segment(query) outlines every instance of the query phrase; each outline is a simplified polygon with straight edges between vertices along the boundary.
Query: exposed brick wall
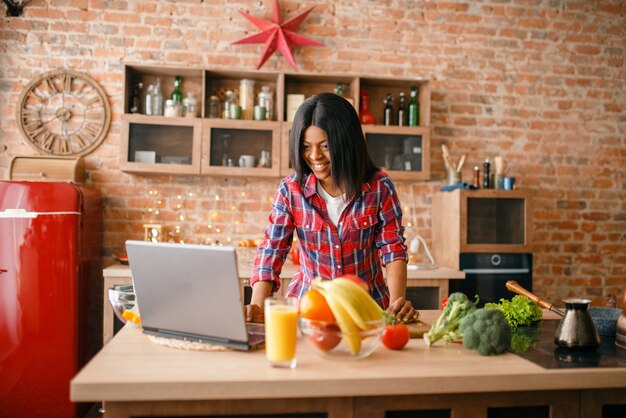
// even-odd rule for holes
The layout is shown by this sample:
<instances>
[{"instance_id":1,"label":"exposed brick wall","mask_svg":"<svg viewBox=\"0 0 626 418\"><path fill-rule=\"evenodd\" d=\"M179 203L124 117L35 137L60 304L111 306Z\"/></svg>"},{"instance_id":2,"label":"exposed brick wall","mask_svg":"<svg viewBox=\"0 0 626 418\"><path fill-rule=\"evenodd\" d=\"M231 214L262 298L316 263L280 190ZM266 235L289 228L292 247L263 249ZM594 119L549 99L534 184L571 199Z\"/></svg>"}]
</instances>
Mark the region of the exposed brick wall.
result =
<instances>
[{"instance_id":1,"label":"exposed brick wall","mask_svg":"<svg viewBox=\"0 0 626 418\"><path fill-rule=\"evenodd\" d=\"M454 157L469 153L462 177L469 182L472 167L498 154L506 161L508 174L516 177L518 185L535 190L534 245L536 292L554 302L569 295L588 296L599 302L603 295L620 292L626 284L626 184L626 80L626 3L622 0L587 1L543 0L457 1L361 0L328 2L280 0L287 15L312 4L317 7L301 27L301 33L324 42L326 47L296 48L296 59L301 71L429 78L432 82L432 179L428 182L399 184L401 199L418 232L430 241L430 197L444 182L440 145L448 144ZM260 45L234 46L230 43L254 32L253 26L237 13L243 9L257 16L270 16L271 1L61 0L32 0L21 17L0 19L0 147L0 168L5 176L11 155L35 153L20 137L15 120L15 104L24 85L40 72L58 68L70 68L88 73L99 81L109 95L114 115L109 135L98 149L86 157L90 184L102 192L105 204L105 263L122 252L125 238L142 238L142 224L151 217L147 209L155 205L150 189L165 197L159 220L173 225L179 213L176 196L181 195L187 241L221 240L260 236L278 180L228 180L205 177L141 176L118 171L124 61L160 65L181 64L216 68L253 70L262 49ZM284 58L273 55L263 69L290 71Z\"/></svg>"}]
</instances>

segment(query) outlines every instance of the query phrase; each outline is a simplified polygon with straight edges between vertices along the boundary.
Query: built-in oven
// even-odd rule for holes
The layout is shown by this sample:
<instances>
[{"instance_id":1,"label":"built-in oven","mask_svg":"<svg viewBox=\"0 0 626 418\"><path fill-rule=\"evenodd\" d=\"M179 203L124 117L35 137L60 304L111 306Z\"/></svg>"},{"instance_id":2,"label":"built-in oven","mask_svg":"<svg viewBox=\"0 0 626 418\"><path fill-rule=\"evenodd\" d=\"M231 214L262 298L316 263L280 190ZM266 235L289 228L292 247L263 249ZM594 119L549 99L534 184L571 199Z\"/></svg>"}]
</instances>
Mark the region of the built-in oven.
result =
<instances>
[{"instance_id":1,"label":"built-in oven","mask_svg":"<svg viewBox=\"0 0 626 418\"><path fill-rule=\"evenodd\" d=\"M506 289L505 283L509 280L514 280L528 290L532 291L532 254L528 253L460 253L460 269L467 275L463 280L450 280L450 292L464 292L472 301L475 295L479 295L480 299L479 305L482 306L486 303L491 302L498 303L501 298L510 299L515 295Z\"/></svg>"}]
</instances>

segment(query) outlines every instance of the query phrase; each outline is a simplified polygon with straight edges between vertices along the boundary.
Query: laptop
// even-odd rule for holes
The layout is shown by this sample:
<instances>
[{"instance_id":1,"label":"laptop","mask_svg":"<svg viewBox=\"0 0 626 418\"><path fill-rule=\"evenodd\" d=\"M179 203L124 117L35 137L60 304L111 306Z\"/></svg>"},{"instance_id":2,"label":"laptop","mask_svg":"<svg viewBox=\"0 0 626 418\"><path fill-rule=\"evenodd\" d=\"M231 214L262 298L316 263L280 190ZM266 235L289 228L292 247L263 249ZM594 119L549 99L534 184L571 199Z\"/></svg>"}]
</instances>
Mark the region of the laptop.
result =
<instances>
[{"instance_id":1,"label":"laptop","mask_svg":"<svg viewBox=\"0 0 626 418\"><path fill-rule=\"evenodd\" d=\"M237 268L236 251L234 247L228 247L136 241L129 240L125 242L132 276L136 301L139 307L144 333L159 336L220 345L242 350L251 350L259 347L264 341L264 324L246 324L244 315L242 293Z\"/></svg>"}]
</instances>

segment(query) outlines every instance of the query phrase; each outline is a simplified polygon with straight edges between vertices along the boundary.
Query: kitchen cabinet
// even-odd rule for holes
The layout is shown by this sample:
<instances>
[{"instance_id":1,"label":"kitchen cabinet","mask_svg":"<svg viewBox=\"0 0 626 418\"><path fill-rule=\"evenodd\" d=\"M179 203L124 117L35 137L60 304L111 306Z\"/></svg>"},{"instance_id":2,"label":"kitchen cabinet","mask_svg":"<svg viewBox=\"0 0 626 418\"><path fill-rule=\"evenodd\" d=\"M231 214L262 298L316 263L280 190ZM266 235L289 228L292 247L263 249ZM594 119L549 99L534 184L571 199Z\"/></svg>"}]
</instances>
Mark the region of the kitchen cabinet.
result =
<instances>
[{"instance_id":1,"label":"kitchen cabinet","mask_svg":"<svg viewBox=\"0 0 626 418\"><path fill-rule=\"evenodd\" d=\"M530 190L504 190L490 189L470 190L458 189L448 192L437 192L433 197L432 213L433 255L438 264L458 269L461 253L532 253L532 195Z\"/></svg>"},{"instance_id":2,"label":"kitchen cabinet","mask_svg":"<svg viewBox=\"0 0 626 418\"><path fill-rule=\"evenodd\" d=\"M339 84L343 96L359 110L361 90L366 88L371 98L371 109L380 124L363 126L367 146L377 165L387 171L394 180L418 181L430 179L430 86L427 80L415 79L380 78L345 75L219 70L196 68L159 67L128 63L125 67L124 94L120 154L120 169L127 172L236 177L283 177L291 172L289 157L289 137L292 116L301 100L322 92L335 92ZM258 95L264 85L273 93L273 111L270 120L256 121L250 118L236 119L221 119L224 109L220 107L217 119L211 105L212 95L224 100L227 91L239 92L242 79L252 80L253 88L244 90L254 104L258 104ZM192 92L198 101L198 117L183 117L147 116L143 107L147 86L160 82L164 100L170 97L176 75L182 77L182 93ZM410 89L415 86L419 88L420 126L386 126L381 124L383 111L382 101L389 92L397 99L400 92L404 92L408 99ZM143 86L140 95L139 113L131 113L133 92L140 82ZM240 166L241 155L253 155L254 166Z\"/></svg>"}]
</instances>

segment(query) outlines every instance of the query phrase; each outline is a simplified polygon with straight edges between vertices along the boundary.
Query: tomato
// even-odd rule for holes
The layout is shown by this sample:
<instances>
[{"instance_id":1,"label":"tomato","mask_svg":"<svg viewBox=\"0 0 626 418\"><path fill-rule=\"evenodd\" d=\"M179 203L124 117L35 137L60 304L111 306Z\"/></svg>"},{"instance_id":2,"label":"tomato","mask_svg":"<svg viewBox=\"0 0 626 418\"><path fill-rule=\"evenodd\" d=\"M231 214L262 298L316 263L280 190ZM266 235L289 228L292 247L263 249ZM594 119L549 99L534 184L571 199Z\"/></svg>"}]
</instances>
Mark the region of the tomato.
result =
<instances>
[{"instance_id":1,"label":"tomato","mask_svg":"<svg viewBox=\"0 0 626 418\"><path fill-rule=\"evenodd\" d=\"M356 283L361 287L369 294L369 286L364 280L360 279L357 275L350 274L346 274L342 276L339 277L346 279L347 279Z\"/></svg>"},{"instance_id":2,"label":"tomato","mask_svg":"<svg viewBox=\"0 0 626 418\"><path fill-rule=\"evenodd\" d=\"M441 303L441 307L442 309L446 307L448 302L448 298L444 298L446 299L443 299Z\"/></svg>"},{"instance_id":3,"label":"tomato","mask_svg":"<svg viewBox=\"0 0 626 418\"><path fill-rule=\"evenodd\" d=\"M408 327L404 324L397 323L393 325L386 325L385 329L383 332L381 340L383 344L386 347L393 350L399 350L403 348L408 342L410 338L410 333Z\"/></svg>"},{"instance_id":4,"label":"tomato","mask_svg":"<svg viewBox=\"0 0 626 418\"><path fill-rule=\"evenodd\" d=\"M318 291L314 289L310 289L304 294L299 303L299 308L300 314L303 318L328 322L335 322L335 318L324 296Z\"/></svg>"},{"instance_id":5,"label":"tomato","mask_svg":"<svg viewBox=\"0 0 626 418\"><path fill-rule=\"evenodd\" d=\"M330 351L340 343L341 339L341 335L339 327L334 324L311 324L312 331L312 335L309 336L310 341L314 343L319 349L326 351Z\"/></svg>"}]
</instances>

